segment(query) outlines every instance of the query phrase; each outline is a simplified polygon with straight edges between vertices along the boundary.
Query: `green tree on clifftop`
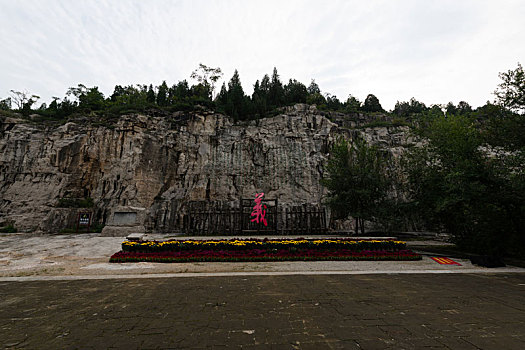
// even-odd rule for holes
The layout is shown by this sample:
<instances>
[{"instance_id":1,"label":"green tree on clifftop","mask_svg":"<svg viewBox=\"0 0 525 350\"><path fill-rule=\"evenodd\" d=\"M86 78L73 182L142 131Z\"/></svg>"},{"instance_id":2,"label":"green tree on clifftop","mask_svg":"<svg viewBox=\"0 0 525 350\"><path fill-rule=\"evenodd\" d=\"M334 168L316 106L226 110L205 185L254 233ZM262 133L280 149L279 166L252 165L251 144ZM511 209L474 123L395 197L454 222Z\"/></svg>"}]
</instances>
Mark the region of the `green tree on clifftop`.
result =
<instances>
[{"instance_id":1,"label":"green tree on clifftop","mask_svg":"<svg viewBox=\"0 0 525 350\"><path fill-rule=\"evenodd\" d=\"M243 88L242 87L238 71L236 69L233 75L228 84L227 97L226 110L228 114L234 118L234 120L240 120L245 119L247 112L247 103Z\"/></svg>"},{"instance_id":2,"label":"green tree on clifftop","mask_svg":"<svg viewBox=\"0 0 525 350\"><path fill-rule=\"evenodd\" d=\"M212 99L215 88L215 85L220 78L221 78L223 74L220 68L215 68L209 67L201 63L200 63L198 68L193 71L190 77L193 79L197 80L199 84L203 85L210 93L210 99Z\"/></svg>"},{"instance_id":3,"label":"green tree on clifftop","mask_svg":"<svg viewBox=\"0 0 525 350\"><path fill-rule=\"evenodd\" d=\"M281 81L278 73L276 67L274 67L269 88L268 99L268 104L274 108L282 106L284 103L285 98L283 85Z\"/></svg>"},{"instance_id":4,"label":"green tree on clifftop","mask_svg":"<svg viewBox=\"0 0 525 350\"><path fill-rule=\"evenodd\" d=\"M520 63L518 63L518 67L515 69L500 73L499 76L502 80L497 89L494 93L498 102L504 107L516 112L525 113L525 73Z\"/></svg>"},{"instance_id":5,"label":"green tree on clifftop","mask_svg":"<svg viewBox=\"0 0 525 350\"><path fill-rule=\"evenodd\" d=\"M158 88L158 90L156 98L156 102L158 106L167 106L168 104L168 87L166 83L166 81L163 81L161 85Z\"/></svg>"},{"instance_id":6,"label":"green tree on clifftop","mask_svg":"<svg viewBox=\"0 0 525 350\"><path fill-rule=\"evenodd\" d=\"M378 99L375 95L371 94L369 94L366 98L363 105L362 109L366 112L381 112L384 110L383 109Z\"/></svg>"}]
</instances>

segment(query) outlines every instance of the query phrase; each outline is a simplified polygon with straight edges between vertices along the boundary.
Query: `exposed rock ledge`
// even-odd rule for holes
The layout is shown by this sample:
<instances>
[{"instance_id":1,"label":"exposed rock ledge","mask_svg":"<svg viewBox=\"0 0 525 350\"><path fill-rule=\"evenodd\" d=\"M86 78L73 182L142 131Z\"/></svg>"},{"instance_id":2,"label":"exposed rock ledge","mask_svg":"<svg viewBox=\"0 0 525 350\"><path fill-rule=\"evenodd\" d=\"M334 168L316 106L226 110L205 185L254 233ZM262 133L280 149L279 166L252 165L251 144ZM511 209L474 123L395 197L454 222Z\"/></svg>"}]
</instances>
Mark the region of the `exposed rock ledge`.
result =
<instances>
[{"instance_id":1,"label":"exposed rock ledge","mask_svg":"<svg viewBox=\"0 0 525 350\"><path fill-rule=\"evenodd\" d=\"M233 203L241 198L252 198L256 192L265 192L267 198L277 198L282 205L304 204L321 204L325 191L320 184L324 164L332 144L338 135L349 137L358 133L371 142L387 148L395 155L399 154L407 143L411 143L406 127L365 128L350 130L341 126L344 115L332 115L333 122L312 106L297 105L274 117L234 125L229 117L213 113L174 114L170 119L143 115L128 115L121 117L114 127L83 125L71 122L56 128L46 128L7 117L0 126L0 224L13 223L18 229L48 232L55 232L64 227L74 227L78 209L57 208L59 198L94 198L94 221L107 223L113 210L119 206L130 206L144 208L143 221L138 223L149 231L164 232L180 230L188 202L203 200L229 202Z\"/></svg>"}]
</instances>

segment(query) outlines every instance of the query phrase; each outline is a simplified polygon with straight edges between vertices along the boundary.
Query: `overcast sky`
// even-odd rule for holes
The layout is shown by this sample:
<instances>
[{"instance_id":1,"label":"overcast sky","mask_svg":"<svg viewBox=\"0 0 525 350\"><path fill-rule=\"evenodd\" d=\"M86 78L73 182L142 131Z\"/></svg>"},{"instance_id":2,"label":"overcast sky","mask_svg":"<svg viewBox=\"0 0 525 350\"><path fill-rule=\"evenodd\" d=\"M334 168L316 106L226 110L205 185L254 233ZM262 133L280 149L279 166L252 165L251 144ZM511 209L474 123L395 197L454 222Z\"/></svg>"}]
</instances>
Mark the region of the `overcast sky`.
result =
<instances>
[{"instance_id":1,"label":"overcast sky","mask_svg":"<svg viewBox=\"0 0 525 350\"><path fill-rule=\"evenodd\" d=\"M116 84L159 84L165 79L169 85L188 78L199 63L223 69L225 81L238 69L245 92L251 94L255 80L277 68L283 82L293 77L307 85L315 78L323 93L335 94L343 102L350 93L362 100L371 92L377 96L385 109L393 109L395 102L408 100L413 96L427 104L465 101L476 107L494 99L492 93L499 82L498 72L516 68L518 61L525 65L525 1L440 0L372 1L291 1L287 0L239 1L128 1L124 0L102 1L0 0L0 99L8 96L10 89L29 91L42 97L38 104L50 101L52 96L63 97L68 87L82 83L87 86L98 86L107 97Z\"/></svg>"}]
</instances>

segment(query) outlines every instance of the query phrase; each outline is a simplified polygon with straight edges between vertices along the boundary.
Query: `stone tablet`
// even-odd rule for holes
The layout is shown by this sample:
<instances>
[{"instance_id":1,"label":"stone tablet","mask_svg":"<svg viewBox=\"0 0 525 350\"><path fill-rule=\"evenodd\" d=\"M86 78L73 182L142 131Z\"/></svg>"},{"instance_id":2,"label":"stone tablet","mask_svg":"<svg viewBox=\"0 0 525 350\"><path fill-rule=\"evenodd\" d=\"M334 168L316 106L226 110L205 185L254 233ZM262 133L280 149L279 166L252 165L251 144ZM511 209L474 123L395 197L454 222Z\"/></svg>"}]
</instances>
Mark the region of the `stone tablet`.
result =
<instances>
[{"instance_id":1,"label":"stone tablet","mask_svg":"<svg viewBox=\"0 0 525 350\"><path fill-rule=\"evenodd\" d=\"M114 214L113 221L113 225L118 226L132 225L136 224L137 214L136 212L115 212Z\"/></svg>"}]
</instances>

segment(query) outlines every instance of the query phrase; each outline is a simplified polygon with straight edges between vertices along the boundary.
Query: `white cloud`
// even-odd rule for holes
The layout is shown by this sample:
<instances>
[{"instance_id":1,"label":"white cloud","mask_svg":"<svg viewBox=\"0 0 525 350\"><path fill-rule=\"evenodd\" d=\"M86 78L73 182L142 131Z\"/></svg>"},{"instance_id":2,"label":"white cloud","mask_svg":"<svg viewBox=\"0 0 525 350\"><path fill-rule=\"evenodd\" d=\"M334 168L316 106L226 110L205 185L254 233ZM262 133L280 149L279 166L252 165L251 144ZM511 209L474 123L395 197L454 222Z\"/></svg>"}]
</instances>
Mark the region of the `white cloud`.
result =
<instances>
[{"instance_id":1,"label":"white cloud","mask_svg":"<svg viewBox=\"0 0 525 350\"><path fill-rule=\"evenodd\" d=\"M476 106L493 99L491 94L498 82L497 72L515 68L517 61L525 62L525 47L521 43L525 30L525 25L520 17L525 13L525 3L518 1L365 1L130 1L18 1L0 0L0 77L0 97L5 97L10 89L27 90L40 95L48 102L52 96L63 96L68 87L83 83L88 86L99 86L107 96L116 84L159 83L163 80L173 83L187 78L200 62L223 69L227 81L237 68L246 92L251 92L253 83L276 66L283 81L294 78L306 84L314 77L323 91L335 94L343 101L350 93L363 100L368 93L374 93L386 108L392 109L396 100L407 100L413 96L428 104L465 100Z\"/></svg>"}]
</instances>

